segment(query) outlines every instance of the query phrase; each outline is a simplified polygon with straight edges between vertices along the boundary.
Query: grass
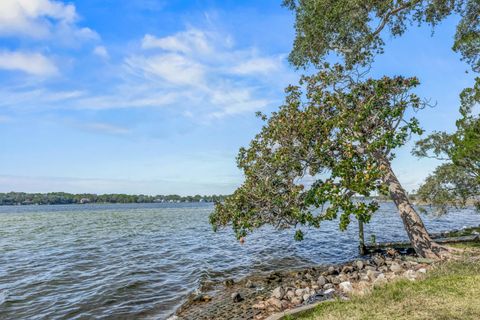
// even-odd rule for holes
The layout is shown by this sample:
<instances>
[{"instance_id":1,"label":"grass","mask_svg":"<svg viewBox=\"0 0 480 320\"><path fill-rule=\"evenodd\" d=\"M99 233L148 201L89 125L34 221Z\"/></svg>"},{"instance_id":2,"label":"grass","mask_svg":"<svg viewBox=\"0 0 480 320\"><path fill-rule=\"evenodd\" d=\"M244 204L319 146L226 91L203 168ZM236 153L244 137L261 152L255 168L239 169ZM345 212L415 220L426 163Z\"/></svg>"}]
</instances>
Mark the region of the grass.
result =
<instances>
[{"instance_id":1,"label":"grass","mask_svg":"<svg viewBox=\"0 0 480 320\"><path fill-rule=\"evenodd\" d=\"M448 246L456 248L464 249L465 248L480 248L480 242L464 242L466 243L462 243L448 244Z\"/></svg>"},{"instance_id":2,"label":"grass","mask_svg":"<svg viewBox=\"0 0 480 320\"><path fill-rule=\"evenodd\" d=\"M375 289L370 296L354 297L348 301L334 301L321 304L312 310L295 317L288 317L284 319L320 320L329 319L363 319L367 320L380 319L436 319L440 320L467 319L480 319L480 252L459 261L448 262L438 266L422 281L412 282L405 280L400 280L389 284L382 288ZM474 244L478 247L478 243Z\"/></svg>"}]
</instances>

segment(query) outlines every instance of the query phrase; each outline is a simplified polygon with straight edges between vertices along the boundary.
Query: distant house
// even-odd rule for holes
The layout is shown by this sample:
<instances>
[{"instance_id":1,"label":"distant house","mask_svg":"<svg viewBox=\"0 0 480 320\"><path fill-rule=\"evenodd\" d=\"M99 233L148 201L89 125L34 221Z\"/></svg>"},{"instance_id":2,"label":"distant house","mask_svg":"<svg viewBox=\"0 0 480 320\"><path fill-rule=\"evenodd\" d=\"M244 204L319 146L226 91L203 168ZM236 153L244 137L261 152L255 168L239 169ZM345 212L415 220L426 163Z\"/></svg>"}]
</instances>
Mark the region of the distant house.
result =
<instances>
[{"instance_id":1,"label":"distant house","mask_svg":"<svg viewBox=\"0 0 480 320\"><path fill-rule=\"evenodd\" d=\"M82 204L86 204L91 202L90 199L86 198L81 198L79 203Z\"/></svg>"}]
</instances>

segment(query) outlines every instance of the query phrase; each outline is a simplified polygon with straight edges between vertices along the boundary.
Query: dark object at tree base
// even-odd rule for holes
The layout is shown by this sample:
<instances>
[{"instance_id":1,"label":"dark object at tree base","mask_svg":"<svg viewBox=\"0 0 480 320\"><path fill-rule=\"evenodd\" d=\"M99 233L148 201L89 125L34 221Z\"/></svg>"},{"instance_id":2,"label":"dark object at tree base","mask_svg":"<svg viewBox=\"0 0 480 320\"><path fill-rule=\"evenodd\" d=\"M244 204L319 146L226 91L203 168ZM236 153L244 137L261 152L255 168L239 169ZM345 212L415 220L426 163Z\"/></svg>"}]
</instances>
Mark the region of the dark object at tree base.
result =
<instances>
[{"instance_id":1,"label":"dark object at tree base","mask_svg":"<svg viewBox=\"0 0 480 320\"><path fill-rule=\"evenodd\" d=\"M239 294L241 293L236 292L231 295L231 296L234 303L240 302L243 301L243 297Z\"/></svg>"},{"instance_id":2,"label":"dark object at tree base","mask_svg":"<svg viewBox=\"0 0 480 320\"><path fill-rule=\"evenodd\" d=\"M409 254L414 253L411 243L407 241L403 242L395 242L377 243L379 244L365 246L366 254L370 253L381 252L386 250L392 248L403 253ZM436 243L441 244L447 244L473 242L480 242L480 235L470 235L468 236L453 237L441 238L437 238L432 236Z\"/></svg>"}]
</instances>

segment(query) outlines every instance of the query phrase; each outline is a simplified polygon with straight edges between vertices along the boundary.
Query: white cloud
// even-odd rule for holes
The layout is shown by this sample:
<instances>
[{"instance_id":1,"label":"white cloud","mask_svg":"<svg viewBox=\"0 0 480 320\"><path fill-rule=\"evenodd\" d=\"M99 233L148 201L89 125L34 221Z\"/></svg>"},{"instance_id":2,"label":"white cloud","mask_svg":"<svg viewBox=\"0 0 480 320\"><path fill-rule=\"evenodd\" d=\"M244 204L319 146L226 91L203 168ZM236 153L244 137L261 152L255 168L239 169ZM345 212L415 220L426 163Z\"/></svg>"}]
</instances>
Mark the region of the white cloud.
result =
<instances>
[{"instance_id":1,"label":"white cloud","mask_svg":"<svg viewBox=\"0 0 480 320\"><path fill-rule=\"evenodd\" d=\"M234 66L231 70L232 73L240 75L257 74L257 73L264 74L274 73L282 68L282 63L283 55L282 57L254 58L244 61Z\"/></svg>"},{"instance_id":2,"label":"white cloud","mask_svg":"<svg viewBox=\"0 0 480 320\"><path fill-rule=\"evenodd\" d=\"M204 82L205 66L195 61L178 54L160 54L147 57L142 56L132 57L126 60L126 64L133 69L140 69L147 77L156 76L162 78L165 82L180 85L199 85Z\"/></svg>"},{"instance_id":3,"label":"white cloud","mask_svg":"<svg viewBox=\"0 0 480 320\"><path fill-rule=\"evenodd\" d=\"M188 87L188 94L181 99L183 103L189 103L190 107L197 106L202 109L202 115L216 118L263 109L274 101L269 96L273 89L280 93L285 83L284 79L289 80L289 72L284 66L285 55L279 55L266 56L259 54L255 48L234 48L232 37L213 32L190 28L185 31L164 37L156 37L150 34L145 35L141 42L141 48L145 51L140 55L132 55L124 61L128 71L140 78L142 77L147 81L155 81L161 89L182 90ZM184 113L192 117L192 113L200 111L194 109Z\"/></svg>"},{"instance_id":4,"label":"white cloud","mask_svg":"<svg viewBox=\"0 0 480 320\"><path fill-rule=\"evenodd\" d=\"M142 41L142 49L162 49L166 51L185 53L206 54L211 53L213 49L209 42L207 33L196 29L189 29L189 30L175 34L175 35L159 38L149 34L145 35Z\"/></svg>"},{"instance_id":5,"label":"white cloud","mask_svg":"<svg viewBox=\"0 0 480 320\"><path fill-rule=\"evenodd\" d=\"M69 105L73 101L80 98L86 94L85 92L77 90L69 91L54 91L29 85L18 87L10 87L0 88L0 95L3 99L0 99L0 106L3 107L20 109L21 108L33 108L31 107L39 108L43 107L46 108L54 106L58 104L61 105Z\"/></svg>"},{"instance_id":6,"label":"white cloud","mask_svg":"<svg viewBox=\"0 0 480 320\"><path fill-rule=\"evenodd\" d=\"M78 27L76 24L79 19L74 4L66 4L60 1L50 0L0 0L0 35L7 36L23 36L37 39L56 38L57 40L74 44L77 40L94 39L98 38L98 34L89 28Z\"/></svg>"},{"instance_id":7,"label":"white cloud","mask_svg":"<svg viewBox=\"0 0 480 320\"><path fill-rule=\"evenodd\" d=\"M55 64L50 59L39 53L12 52L8 51L0 52L0 69L9 70L16 70L24 72L32 75L41 76L51 76L57 74L58 70Z\"/></svg>"},{"instance_id":8,"label":"white cloud","mask_svg":"<svg viewBox=\"0 0 480 320\"><path fill-rule=\"evenodd\" d=\"M146 88L132 87L128 88L122 87L118 87L113 93L101 95L86 97L76 100L71 103L71 107L78 109L104 110L109 109L135 108L156 107L161 107L172 104L177 100L177 94L174 92L165 92L156 90L152 88Z\"/></svg>"},{"instance_id":9,"label":"white cloud","mask_svg":"<svg viewBox=\"0 0 480 320\"><path fill-rule=\"evenodd\" d=\"M94 54L104 59L109 59L109 54L107 48L103 46L96 46L93 51L93 55Z\"/></svg>"}]
</instances>

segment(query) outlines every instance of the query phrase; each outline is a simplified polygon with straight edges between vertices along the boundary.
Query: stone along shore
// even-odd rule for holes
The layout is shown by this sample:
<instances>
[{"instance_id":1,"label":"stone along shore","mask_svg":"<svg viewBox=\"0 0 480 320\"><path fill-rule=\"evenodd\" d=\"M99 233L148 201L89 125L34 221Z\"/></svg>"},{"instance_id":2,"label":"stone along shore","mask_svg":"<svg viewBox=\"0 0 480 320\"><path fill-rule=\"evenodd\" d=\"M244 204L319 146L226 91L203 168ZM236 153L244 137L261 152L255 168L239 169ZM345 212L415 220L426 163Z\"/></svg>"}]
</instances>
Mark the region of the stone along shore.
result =
<instances>
[{"instance_id":1,"label":"stone along shore","mask_svg":"<svg viewBox=\"0 0 480 320\"><path fill-rule=\"evenodd\" d=\"M375 287L380 286L400 278L405 278L412 281L422 278L431 267L431 261L416 258L412 256L402 256L390 251L391 255L377 255L343 264L326 267L313 267L301 270L274 272L266 276L260 277L249 277L237 282L228 279L222 284L204 286L203 291L195 292L171 319L230 319L234 320L247 319L266 319L273 314L287 310L335 298L348 299L352 295L366 295Z\"/></svg>"}]
</instances>

